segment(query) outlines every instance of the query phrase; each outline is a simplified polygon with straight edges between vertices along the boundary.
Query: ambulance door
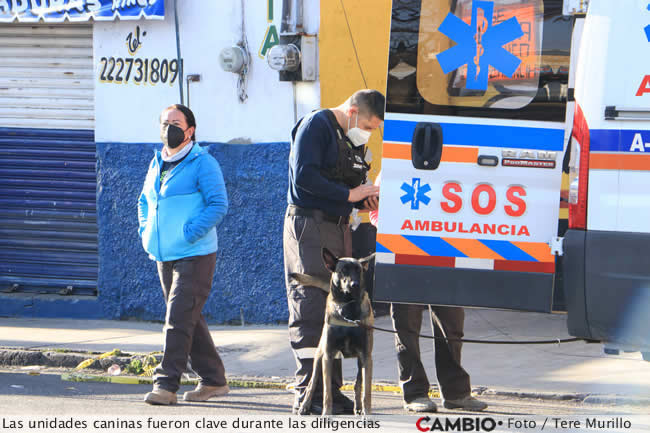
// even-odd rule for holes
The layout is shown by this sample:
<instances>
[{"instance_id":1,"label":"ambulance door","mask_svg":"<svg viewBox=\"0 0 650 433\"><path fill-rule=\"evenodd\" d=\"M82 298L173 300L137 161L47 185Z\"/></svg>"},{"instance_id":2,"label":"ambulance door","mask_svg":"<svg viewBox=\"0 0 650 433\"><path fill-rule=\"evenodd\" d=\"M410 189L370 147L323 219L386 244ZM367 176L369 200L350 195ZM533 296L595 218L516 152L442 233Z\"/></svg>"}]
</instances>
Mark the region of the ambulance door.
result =
<instances>
[{"instance_id":1,"label":"ambulance door","mask_svg":"<svg viewBox=\"0 0 650 433\"><path fill-rule=\"evenodd\" d=\"M376 249L375 300L396 302L485 307L547 312L551 310L555 264L549 243L557 234L567 94L571 19L562 15L562 0L393 0L378 231Z\"/></svg>"}]
</instances>

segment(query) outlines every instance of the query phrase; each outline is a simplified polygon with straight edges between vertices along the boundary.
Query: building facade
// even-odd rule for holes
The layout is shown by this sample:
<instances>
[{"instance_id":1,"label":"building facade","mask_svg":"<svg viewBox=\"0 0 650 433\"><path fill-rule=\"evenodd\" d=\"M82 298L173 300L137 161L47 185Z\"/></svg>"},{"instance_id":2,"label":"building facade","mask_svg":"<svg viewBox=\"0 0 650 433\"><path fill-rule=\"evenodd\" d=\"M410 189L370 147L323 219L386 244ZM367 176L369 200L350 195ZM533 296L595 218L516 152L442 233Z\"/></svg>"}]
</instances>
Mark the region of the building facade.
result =
<instances>
[{"instance_id":1,"label":"building facade","mask_svg":"<svg viewBox=\"0 0 650 433\"><path fill-rule=\"evenodd\" d=\"M181 101L193 110L197 119L196 138L221 164L229 195L230 211L218 229L220 247L212 294L204 310L211 323L253 322L264 323L286 320L286 301L282 263L282 221L286 204L288 143L290 131L297 118L320 106L320 83L280 81L278 72L269 67L263 54L279 40L284 3L301 3L303 32L318 36L320 9L318 0L296 2L236 0L209 2L201 0L40 0L0 0L0 258L0 315L17 316L163 320L164 306L155 265L144 253L137 232L136 203L153 151L160 148L159 116L163 108ZM240 46L251 55L245 75L224 71L223 48Z\"/></svg>"}]
</instances>

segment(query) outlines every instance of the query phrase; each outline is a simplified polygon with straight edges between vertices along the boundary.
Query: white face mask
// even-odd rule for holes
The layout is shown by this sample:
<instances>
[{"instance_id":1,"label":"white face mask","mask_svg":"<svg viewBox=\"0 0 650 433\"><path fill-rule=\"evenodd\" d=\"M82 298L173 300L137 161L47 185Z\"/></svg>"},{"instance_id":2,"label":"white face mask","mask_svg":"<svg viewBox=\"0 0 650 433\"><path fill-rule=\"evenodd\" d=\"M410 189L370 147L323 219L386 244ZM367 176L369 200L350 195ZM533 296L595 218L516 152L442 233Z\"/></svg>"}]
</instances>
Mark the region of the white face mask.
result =
<instances>
[{"instance_id":1,"label":"white face mask","mask_svg":"<svg viewBox=\"0 0 650 433\"><path fill-rule=\"evenodd\" d=\"M359 147L365 145L368 141L371 135L371 132L358 128L358 113L355 123L355 127L350 128L350 118L348 118L348 129L347 136L355 147Z\"/></svg>"}]
</instances>

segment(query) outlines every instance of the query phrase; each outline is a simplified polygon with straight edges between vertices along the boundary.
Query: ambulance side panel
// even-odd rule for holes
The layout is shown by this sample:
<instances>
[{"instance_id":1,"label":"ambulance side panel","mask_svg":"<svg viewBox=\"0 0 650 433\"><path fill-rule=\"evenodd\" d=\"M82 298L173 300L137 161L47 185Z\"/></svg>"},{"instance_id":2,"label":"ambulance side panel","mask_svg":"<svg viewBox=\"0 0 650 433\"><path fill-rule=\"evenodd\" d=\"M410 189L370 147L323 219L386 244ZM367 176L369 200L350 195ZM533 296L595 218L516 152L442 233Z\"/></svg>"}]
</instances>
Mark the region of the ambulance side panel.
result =
<instances>
[{"instance_id":1,"label":"ambulance side panel","mask_svg":"<svg viewBox=\"0 0 650 433\"><path fill-rule=\"evenodd\" d=\"M650 80L645 93L643 83L650 70L650 12L647 1L612 2L607 0L592 0L586 20L579 57L576 81L576 103L582 108L589 131L590 145L587 219L587 230L568 230L564 241L565 291L567 295L569 332L576 336L611 342L625 350L650 347L650 206L648 187L650 180Z\"/></svg>"}]
</instances>

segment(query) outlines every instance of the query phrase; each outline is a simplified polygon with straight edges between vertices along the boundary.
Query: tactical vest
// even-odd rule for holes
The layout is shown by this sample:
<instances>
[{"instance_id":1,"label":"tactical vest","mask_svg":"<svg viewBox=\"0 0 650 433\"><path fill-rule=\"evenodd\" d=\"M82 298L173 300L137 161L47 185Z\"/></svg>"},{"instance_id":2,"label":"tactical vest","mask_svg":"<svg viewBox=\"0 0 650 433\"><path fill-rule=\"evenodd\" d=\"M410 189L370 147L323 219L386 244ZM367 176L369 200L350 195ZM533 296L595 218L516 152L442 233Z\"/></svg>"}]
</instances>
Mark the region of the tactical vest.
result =
<instances>
[{"instance_id":1,"label":"tactical vest","mask_svg":"<svg viewBox=\"0 0 650 433\"><path fill-rule=\"evenodd\" d=\"M327 178L334 181L341 182L350 188L354 188L365 182L367 178L367 173L370 167L365 160L365 146L355 147L348 139L338 122L334 114L331 110L326 109L325 111L328 118L336 132L335 138L338 146L338 155L335 167L321 172Z\"/></svg>"}]
</instances>

